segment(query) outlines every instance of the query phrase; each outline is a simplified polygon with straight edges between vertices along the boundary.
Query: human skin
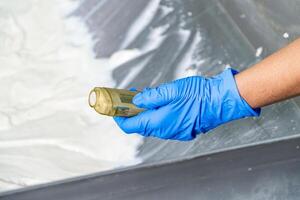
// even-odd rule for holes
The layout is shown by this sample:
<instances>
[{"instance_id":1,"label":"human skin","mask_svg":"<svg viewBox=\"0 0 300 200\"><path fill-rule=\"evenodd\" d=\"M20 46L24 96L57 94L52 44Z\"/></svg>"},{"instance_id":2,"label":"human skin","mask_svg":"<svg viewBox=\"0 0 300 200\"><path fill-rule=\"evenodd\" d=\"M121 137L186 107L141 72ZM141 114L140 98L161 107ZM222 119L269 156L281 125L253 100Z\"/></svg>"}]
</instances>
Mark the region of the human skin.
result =
<instances>
[{"instance_id":1,"label":"human skin","mask_svg":"<svg viewBox=\"0 0 300 200\"><path fill-rule=\"evenodd\" d=\"M300 95L300 38L253 66L240 73L235 76L236 83L241 96L243 97L252 108L257 108L272 104L286 99Z\"/></svg>"}]
</instances>

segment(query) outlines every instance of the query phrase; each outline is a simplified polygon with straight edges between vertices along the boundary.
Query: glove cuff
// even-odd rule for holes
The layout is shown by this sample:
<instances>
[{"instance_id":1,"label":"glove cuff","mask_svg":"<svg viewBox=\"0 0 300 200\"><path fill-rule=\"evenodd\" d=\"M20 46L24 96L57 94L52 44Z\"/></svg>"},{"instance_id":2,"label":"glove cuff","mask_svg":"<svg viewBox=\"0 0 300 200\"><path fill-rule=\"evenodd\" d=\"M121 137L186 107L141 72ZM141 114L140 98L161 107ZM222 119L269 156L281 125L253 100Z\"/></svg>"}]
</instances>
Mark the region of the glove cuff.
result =
<instances>
[{"instance_id":1,"label":"glove cuff","mask_svg":"<svg viewBox=\"0 0 300 200\"><path fill-rule=\"evenodd\" d=\"M223 83L222 85L224 90L222 91L227 91L229 96L231 100L230 102L236 102L233 104L235 108L234 109L235 113L232 120L247 117L255 117L259 116L261 112L261 108L259 108L253 109L240 94L238 90L236 82L234 77L238 72L237 70L230 68L229 68L225 70L219 75L223 78Z\"/></svg>"},{"instance_id":2,"label":"glove cuff","mask_svg":"<svg viewBox=\"0 0 300 200\"><path fill-rule=\"evenodd\" d=\"M202 121L199 121L200 128L200 132L204 133L222 124L235 120L247 117L260 116L261 108L254 109L243 99L239 93L235 80L234 75L238 73L236 70L230 68L225 70L220 74L209 79L206 87L209 87L211 92L209 98L210 105L207 107L205 103L202 107L202 114L206 116L201 117Z\"/></svg>"}]
</instances>

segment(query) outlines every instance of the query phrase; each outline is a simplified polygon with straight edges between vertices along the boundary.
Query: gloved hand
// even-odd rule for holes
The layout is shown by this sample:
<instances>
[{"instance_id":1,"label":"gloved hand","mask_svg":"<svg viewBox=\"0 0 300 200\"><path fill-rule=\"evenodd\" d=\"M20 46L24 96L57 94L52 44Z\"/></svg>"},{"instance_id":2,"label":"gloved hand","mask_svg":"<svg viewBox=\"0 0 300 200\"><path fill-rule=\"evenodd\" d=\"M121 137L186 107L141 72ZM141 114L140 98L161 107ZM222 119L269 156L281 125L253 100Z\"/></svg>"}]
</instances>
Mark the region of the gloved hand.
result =
<instances>
[{"instance_id":1,"label":"gloved hand","mask_svg":"<svg viewBox=\"0 0 300 200\"><path fill-rule=\"evenodd\" d=\"M164 84L152 89L148 87L134 97L133 102L136 106L147 109L136 116L127 118L125 117L114 117L115 121L124 132L129 133L137 133L146 136L151 136L166 139L170 139L186 141L195 138L197 134L206 132L220 125L230 121L246 117L257 116L260 114L260 109L252 109L247 103L239 94L235 81L234 76L237 72L231 69L227 69L216 77L206 78L197 76L180 79L169 83Z\"/></svg>"}]
</instances>

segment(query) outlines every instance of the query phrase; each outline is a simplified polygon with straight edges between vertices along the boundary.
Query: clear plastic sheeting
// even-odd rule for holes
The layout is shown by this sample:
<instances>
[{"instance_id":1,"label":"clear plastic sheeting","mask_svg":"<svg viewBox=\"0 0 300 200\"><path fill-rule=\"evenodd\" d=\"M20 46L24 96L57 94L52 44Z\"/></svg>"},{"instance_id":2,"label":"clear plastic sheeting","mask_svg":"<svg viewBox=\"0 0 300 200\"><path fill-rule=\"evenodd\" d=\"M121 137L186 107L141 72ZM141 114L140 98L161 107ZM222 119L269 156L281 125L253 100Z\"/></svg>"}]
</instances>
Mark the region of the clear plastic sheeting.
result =
<instances>
[{"instance_id":1,"label":"clear plastic sheeting","mask_svg":"<svg viewBox=\"0 0 300 200\"><path fill-rule=\"evenodd\" d=\"M229 1L179 0L141 0L135 1L129 0L119 1L115 0L105 1L85 0L77 13L86 19L95 38L99 41L95 47L95 51L99 57L108 56L122 49L138 49L143 53L134 59L119 66L113 72L113 77L117 83L117 86L125 88L155 86L163 82L191 75L213 75L220 72L225 68L230 66L239 70L243 70L279 48L285 45L299 35L299 1L291 0L289 5L281 1L237 1L233 0ZM300 118L299 102L295 99L264 108L261 117L257 119L246 119L225 125L198 137L195 141L185 142L164 141L152 138L146 138L140 149L139 155L143 158L144 162L150 162L181 158L253 144L296 135L300 133L300 126L298 122ZM259 55L255 55L258 48L264 49ZM139 66L138 72L133 75L130 74ZM290 38L283 37L283 33L288 33ZM126 85L123 80L131 76ZM274 9L279 11L274 15Z\"/></svg>"},{"instance_id":2,"label":"clear plastic sheeting","mask_svg":"<svg viewBox=\"0 0 300 200\"><path fill-rule=\"evenodd\" d=\"M281 47L287 44L300 35L299 15L300 11L300 0L294 0L283 1L277 0L248 0L242 1L236 0L123 0L81 0L79 8L72 14L81 17L87 25L95 43L94 51L98 59L111 58L109 62L113 69L109 69L112 77L108 77L111 87L126 88L135 87L139 89L156 86L161 83L183 77L194 75L210 76L219 73L227 67L232 67L239 70L245 69ZM261 117L256 119L245 119L221 126L189 142L164 141L153 138L145 138L139 149L138 157L142 159L142 164L151 164L161 161L173 160L175 162L184 158L251 145L300 136L300 98L294 98L263 109ZM97 73L91 73L93 80L97 82ZM122 151L117 144L112 148ZM100 70L99 79L106 79L102 75ZM105 62L101 63L105 72ZM113 137L117 135L122 133L114 132ZM106 128L114 125L107 123ZM111 146L103 140L106 146ZM126 135L119 136L125 139ZM258 48L262 50L257 53ZM93 140L96 147L97 142Z\"/></svg>"}]
</instances>

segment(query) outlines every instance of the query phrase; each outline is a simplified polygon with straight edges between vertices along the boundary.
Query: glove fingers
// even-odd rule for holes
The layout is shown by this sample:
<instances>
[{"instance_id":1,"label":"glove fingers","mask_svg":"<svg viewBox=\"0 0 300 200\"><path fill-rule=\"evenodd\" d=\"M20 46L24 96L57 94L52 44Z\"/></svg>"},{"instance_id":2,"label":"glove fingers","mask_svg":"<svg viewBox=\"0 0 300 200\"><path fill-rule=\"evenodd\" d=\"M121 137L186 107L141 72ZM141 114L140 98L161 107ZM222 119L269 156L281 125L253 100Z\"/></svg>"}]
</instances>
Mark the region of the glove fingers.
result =
<instances>
[{"instance_id":1,"label":"glove fingers","mask_svg":"<svg viewBox=\"0 0 300 200\"><path fill-rule=\"evenodd\" d=\"M128 134L134 133L138 133L144 136L145 128L147 125L147 123L151 117L151 115L150 117L151 111L144 111L136 116L130 117L114 117L114 120L123 131Z\"/></svg>"},{"instance_id":2,"label":"glove fingers","mask_svg":"<svg viewBox=\"0 0 300 200\"><path fill-rule=\"evenodd\" d=\"M168 83L159 86L156 88L146 88L141 92L136 95L133 99L133 103L139 107L142 108L149 109L153 109L166 105L172 101L174 99L175 95L175 88L173 83Z\"/></svg>"}]
</instances>

